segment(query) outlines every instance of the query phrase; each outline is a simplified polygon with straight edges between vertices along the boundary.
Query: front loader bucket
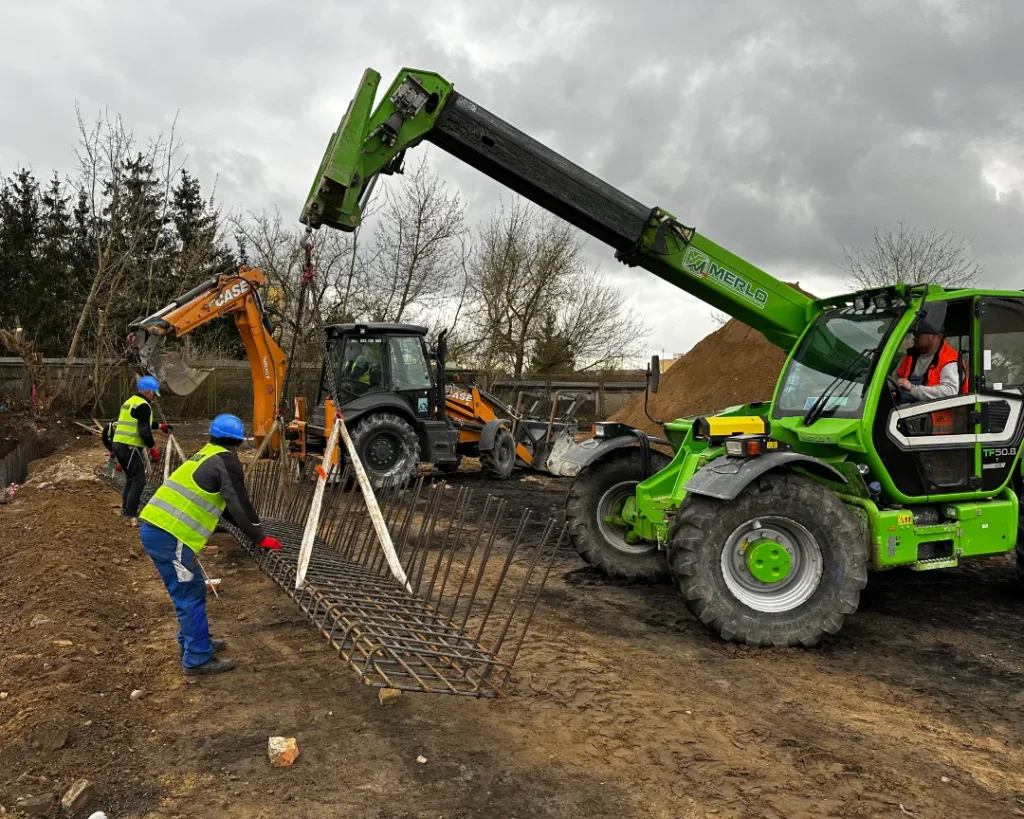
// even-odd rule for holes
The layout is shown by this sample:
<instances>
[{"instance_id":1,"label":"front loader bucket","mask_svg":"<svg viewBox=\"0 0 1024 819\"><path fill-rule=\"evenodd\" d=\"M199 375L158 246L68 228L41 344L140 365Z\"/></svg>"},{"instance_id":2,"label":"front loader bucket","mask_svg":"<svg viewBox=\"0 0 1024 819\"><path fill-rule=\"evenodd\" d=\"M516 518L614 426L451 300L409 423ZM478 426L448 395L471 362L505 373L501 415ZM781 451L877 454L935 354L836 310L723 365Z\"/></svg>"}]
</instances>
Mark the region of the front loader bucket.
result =
<instances>
[{"instance_id":1,"label":"front loader bucket","mask_svg":"<svg viewBox=\"0 0 1024 819\"><path fill-rule=\"evenodd\" d=\"M568 429L554 433L547 454L539 464L535 461L535 468L559 477L572 477L578 473L582 465L580 461L571 457L578 446L572 433Z\"/></svg>"},{"instance_id":2,"label":"front loader bucket","mask_svg":"<svg viewBox=\"0 0 1024 819\"><path fill-rule=\"evenodd\" d=\"M144 369L155 376L176 395L189 395L211 374L212 369L193 368L184 363L179 353L170 353L165 351L165 336L150 335L138 349L140 362Z\"/></svg>"}]
</instances>

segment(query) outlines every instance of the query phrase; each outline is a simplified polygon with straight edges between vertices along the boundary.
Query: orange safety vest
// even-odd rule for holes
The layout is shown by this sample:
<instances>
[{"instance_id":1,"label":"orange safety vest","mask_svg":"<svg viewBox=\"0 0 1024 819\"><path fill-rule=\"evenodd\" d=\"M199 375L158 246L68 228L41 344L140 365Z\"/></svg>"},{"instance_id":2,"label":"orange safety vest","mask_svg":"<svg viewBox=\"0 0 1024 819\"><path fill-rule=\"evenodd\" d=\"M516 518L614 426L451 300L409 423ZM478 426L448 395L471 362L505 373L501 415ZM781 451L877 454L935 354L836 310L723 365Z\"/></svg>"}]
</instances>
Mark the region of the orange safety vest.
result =
<instances>
[{"instance_id":1,"label":"orange safety vest","mask_svg":"<svg viewBox=\"0 0 1024 819\"><path fill-rule=\"evenodd\" d=\"M940 382L941 370L950 363L957 363L960 373L960 394L966 394L969 388L967 373L958 353L943 339L942 345L927 370L925 376L924 386L937 386ZM914 367L918 355L915 350L907 353L901 362L897 371L897 377L909 379Z\"/></svg>"}]
</instances>

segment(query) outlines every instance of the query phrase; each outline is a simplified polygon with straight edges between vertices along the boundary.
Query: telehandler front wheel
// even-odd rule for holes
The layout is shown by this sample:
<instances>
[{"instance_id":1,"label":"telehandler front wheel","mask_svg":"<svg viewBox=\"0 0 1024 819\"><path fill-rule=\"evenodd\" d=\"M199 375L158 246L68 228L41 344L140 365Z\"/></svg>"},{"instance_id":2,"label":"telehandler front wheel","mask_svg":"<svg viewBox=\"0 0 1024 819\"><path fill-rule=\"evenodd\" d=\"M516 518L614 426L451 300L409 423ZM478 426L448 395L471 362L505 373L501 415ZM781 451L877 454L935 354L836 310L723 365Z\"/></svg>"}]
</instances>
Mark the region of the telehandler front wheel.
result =
<instances>
[{"instance_id":1,"label":"telehandler front wheel","mask_svg":"<svg viewBox=\"0 0 1024 819\"><path fill-rule=\"evenodd\" d=\"M793 473L769 473L756 480L730 502L692 495L681 505L672 526L668 547L668 562L672 576L689 610L711 631L724 639L754 646L815 646L824 635L838 633L846 616L857 611L860 592L867 583L868 548L855 518L832 492L809 478Z\"/></svg>"},{"instance_id":2,"label":"telehandler front wheel","mask_svg":"<svg viewBox=\"0 0 1024 819\"><path fill-rule=\"evenodd\" d=\"M629 447L615 451L582 469L575 479L567 495L566 516L570 538L579 555L590 565L612 578L631 581L659 581L668 579L668 571L664 553L653 543L642 541L631 543L627 538L628 528L614 521L621 515L624 502L634 495L636 487L642 478L642 455L638 447ZM671 459L657 450L650 450L651 475L670 464Z\"/></svg>"}]
</instances>

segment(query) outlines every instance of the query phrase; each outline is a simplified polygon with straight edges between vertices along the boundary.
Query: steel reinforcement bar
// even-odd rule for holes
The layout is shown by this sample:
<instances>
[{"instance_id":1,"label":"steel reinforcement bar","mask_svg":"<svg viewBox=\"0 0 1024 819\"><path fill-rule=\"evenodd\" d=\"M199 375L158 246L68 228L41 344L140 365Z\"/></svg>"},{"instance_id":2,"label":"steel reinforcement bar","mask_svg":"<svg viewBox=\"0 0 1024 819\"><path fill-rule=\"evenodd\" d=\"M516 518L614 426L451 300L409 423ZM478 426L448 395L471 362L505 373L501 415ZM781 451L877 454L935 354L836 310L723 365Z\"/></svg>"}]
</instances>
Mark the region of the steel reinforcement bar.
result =
<instances>
[{"instance_id":1,"label":"steel reinforcement bar","mask_svg":"<svg viewBox=\"0 0 1024 819\"><path fill-rule=\"evenodd\" d=\"M491 697L503 695L565 531L548 520L539 537L526 537L533 513L524 508L514 529L507 537L498 532L508 513L506 501L489 495L478 505L472 490L422 478L382 486L375 494L412 592L396 582L378 543L366 503L349 467L334 467L329 475L304 585L296 588L297 561L315 490L315 464L302 468L288 458L257 463L249 476L251 498L266 531L283 542L280 552L261 550L232 525L224 524L269 576L293 598L318 631L367 685L409 691Z\"/></svg>"}]
</instances>

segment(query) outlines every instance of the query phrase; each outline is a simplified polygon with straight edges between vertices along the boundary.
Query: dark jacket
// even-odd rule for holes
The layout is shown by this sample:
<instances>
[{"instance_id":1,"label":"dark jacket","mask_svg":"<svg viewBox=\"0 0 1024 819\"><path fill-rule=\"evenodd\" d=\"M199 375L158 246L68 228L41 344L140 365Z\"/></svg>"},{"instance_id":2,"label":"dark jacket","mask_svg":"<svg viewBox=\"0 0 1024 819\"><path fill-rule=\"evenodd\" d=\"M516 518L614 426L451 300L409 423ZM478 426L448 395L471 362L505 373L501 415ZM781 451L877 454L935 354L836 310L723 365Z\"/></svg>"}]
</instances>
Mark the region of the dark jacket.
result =
<instances>
[{"instance_id":1,"label":"dark jacket","mask_svg":"<svg viewBox=\"0 0 1024 819\"><path fill-rule=\"evenodd\" d=\"M193 479L199 487L208 492L219 493L227 504L222 517L237 527L256 543L262 541L265 536L261 527L261 521L252 506L245 486L243 468L235 452L230 449L226 452L219 453L209 458L200 465L193 474Z\"/></svg>"}]
</instances>

